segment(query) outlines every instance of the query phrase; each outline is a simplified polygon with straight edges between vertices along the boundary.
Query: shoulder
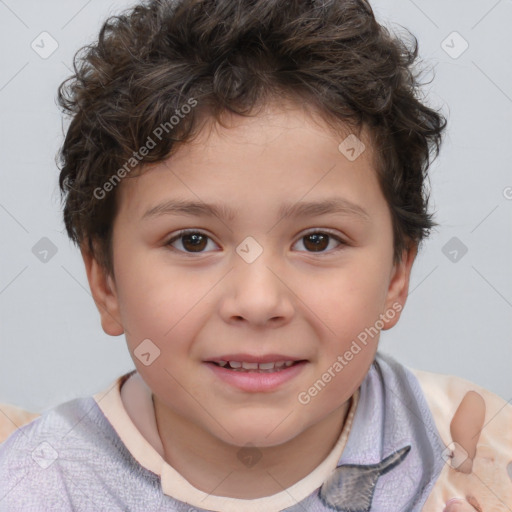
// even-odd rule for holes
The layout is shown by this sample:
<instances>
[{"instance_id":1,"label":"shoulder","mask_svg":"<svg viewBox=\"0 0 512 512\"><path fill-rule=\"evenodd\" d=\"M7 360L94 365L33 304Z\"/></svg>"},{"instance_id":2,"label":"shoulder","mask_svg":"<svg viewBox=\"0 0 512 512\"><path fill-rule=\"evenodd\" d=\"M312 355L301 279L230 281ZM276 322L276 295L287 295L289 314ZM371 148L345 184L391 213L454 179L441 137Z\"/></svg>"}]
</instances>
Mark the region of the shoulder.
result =
<instances>
[{"instance_id":1,"label":"shoulder","mask_svg":"<svg viewBox=\"0 0 512 512\"><path fill-rule=\"evenodd\" d=\"M440 455L446 463L424 507L424 511L441 510L448 499L458 497L475 500L483 510L509 510L512 503L511 471L512 465L512 405L500 397L482 387L463 378L418 370L409 368L419 383L431 412L440 436L445 446L444 452ZM476 452L470 472L462 472L455 462L454 453L458 450L464 452L453 437L457 436L457 418L467 412L468 418L458 422L475 443ZM466 453L461 458L468 458ZM473 407L472 402L478 406Z\"/></svg>"},{"instance_id":2,"label":"shoulder","mask_svg":"<svg viewBox=\"0 0 512 512\"><path fill-rule=\"evenodd\" d=\"M12 433L0 447L0 512L30 510L173 510L174 500L165 499L161 491L159 475L141 465L132 455L98 404L110 392L111 388L91 397L77 398L56 407ZM124 376L115 382L122 382Z\"/></svg>"},{"instance_id":3,"label":"shoulder","mask_svg":"<svg viewBox=\"0 0 512 512\"><path fill-rule=\"evenodd\" d=\"M37 442L48 441L52 440L61 447L65 447L72 438L74 442L81 436L86 440L84 434L92 429L98 429L102 427L101 412L92 397L82 397L63 403L36 417L10 434L0 446L0 453L4 454L10 451L21 450L30 446Z\"/></svg>"},{"instance_id":4,"label":"shoulder","mask_svg":"<svg viewBox=\"0 0 512 512\"><path fill-rule=\"evenodd\" d=\"M48 411L14 431L0 446L0 455L12 454L34 448L42 442L53 443L61 450L65 451L76 446L89 446L99 449L116 442L120 438L99 407L93 396L77 398L61 404ZM5 457L0 457L1 463L5 463Z\"/></svg>"},{"instance_id":5,"label":"shoulder","mask_svg":"<svg viewBox=\"0 0 512 512\"><path fill-rule=\"evenodd\" d=\"M103 424L98 419L98 409L92 397L78 398L59 405L39 416L12 432L0 446L0 474L7 467L12 470L17 465L21 466L32 460L37 459L38 448L43 444L48 448L52 447L62 453L78 442L89 443L91 439L88 434L99 430Z\"/></svg>"},{"instance_id":6,"label":"shoulder","mask_svg":"<svg viewBox=\"0 0 512 512\"><path fill-rule=\"evenodd\" d=\"M115 439L115 433L92 397L75 399L59 405L13 432L0 446L0 511L28 509L46 504L53 504L55 510L72 505L68 499L70 481L77 481L99 469L98 465L105 459L101 455Z\"/></svg>"}]
</instances>

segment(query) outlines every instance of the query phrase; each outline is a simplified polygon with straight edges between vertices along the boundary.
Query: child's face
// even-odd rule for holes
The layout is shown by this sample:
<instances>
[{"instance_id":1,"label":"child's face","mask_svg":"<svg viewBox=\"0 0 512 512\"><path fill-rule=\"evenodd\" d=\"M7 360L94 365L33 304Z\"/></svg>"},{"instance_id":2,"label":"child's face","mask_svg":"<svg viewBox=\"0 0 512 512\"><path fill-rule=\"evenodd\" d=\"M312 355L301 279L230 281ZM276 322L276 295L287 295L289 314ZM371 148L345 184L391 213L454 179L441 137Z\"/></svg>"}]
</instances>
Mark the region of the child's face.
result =
<instances>
[{"instance_id":1,"label":"child's face","mask_svg":"<svg viewBox=\"0 0 512 512\"><path fill-rule=\"evenodd\" d=\"M158 358L152 344L144 346L151 364L146 365L133 355L135 365L168 416L229 444L267 446L282 444L341 411L366 375L377 348L375 329L394 326L405 301L413 250L400 265L393 265L392 221L370 160L370 146L352 163L338 149L341 139L297 109L284 112L274 107L255 118L237 118L231 128L203 132L196 142L182 146L173 157L136 178L123 181L119 193L120 207L114 223L113 258L115 276L102 296L98 266L87 267L92 289L100 308L104 330L113 336L125 332L130 352L138 354L141 341L149 339L160 351ZM215 366L211 361L246 360L251 356L273 360L298 360L306 362L274 374L241 373ZM233 218L221 218L198 211L165 213L165 207L150 215L157 205L177 200L218 206L234 212ZM282 216L279 212L282 207L331 200L353 202L354 208L336 212L315 214L314 208L302 215ZM183 228L199 234L170 241ZM313 230L318 237L305 236Z\"/></svg>"}]
</instances>

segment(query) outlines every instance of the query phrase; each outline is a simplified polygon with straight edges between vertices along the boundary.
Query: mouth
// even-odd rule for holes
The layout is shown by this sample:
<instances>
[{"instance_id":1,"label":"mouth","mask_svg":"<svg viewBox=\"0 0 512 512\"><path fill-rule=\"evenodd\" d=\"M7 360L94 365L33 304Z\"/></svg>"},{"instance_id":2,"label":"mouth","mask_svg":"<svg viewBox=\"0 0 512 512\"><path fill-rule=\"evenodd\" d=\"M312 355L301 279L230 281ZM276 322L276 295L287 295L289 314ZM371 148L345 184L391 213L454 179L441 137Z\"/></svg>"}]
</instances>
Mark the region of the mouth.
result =
<instances>
[{"instance_id":1,"label":"mouth","mask_svg":"<svg viewBox=\"0 0 512 512\"><path fill-rule=\"evenodd\" d=\"M262 362L252 361L244 361L228 360L220 359L222 360L207 361L207 363L229 370L236 372L251 373L272 373L279 372L301 363L306 362L306 360L286 360Z\"/></svg>"},{"instance_id":2,"label":"mouth","mask_svg":"<svg viewBox=\"0 0 512 512\"><path fill-rule=\"evenodd\" d=\"M301 375L309 361L305 359L301 359L288 355L278 354L254 355L238 353L240 354L226 354L212 357L203 363L213 371L214 377L230 387L248 393L268 393L275 392L282 386Z\"/></svg>"}]
</instances>

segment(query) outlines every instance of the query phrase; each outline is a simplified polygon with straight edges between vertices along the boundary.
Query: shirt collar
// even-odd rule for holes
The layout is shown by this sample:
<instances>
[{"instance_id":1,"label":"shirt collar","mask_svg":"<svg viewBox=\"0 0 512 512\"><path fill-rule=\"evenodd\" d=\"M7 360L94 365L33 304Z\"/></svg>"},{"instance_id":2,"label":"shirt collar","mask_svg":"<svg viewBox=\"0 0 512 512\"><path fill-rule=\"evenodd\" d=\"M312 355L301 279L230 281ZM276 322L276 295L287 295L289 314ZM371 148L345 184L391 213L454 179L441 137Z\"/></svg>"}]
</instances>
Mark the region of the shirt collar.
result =
<instances>
[{"instance_id":1,"label":"shirt collar","mask_svg":"<svg viewBox=\"0 0 512 512\"><path fill-rule=\"evenodd\" d=\"M113 381L107 389L94 395L94 399L133 457L145 468L160 476L163 493L176 499L197 507L214 511L231 512L259 512L264 509L269 512L282 510L295 505L319 488L336 467L347 441L359 400L359 389L353 395L345 423L337 442L325 460L307 476L289 488L271 496L250 500L239 499L210 495L194 487L186 480L170 465L163 458L164 451L157 429L151 391L138 373L134 370Z\"/></svg>"}]
</instances>

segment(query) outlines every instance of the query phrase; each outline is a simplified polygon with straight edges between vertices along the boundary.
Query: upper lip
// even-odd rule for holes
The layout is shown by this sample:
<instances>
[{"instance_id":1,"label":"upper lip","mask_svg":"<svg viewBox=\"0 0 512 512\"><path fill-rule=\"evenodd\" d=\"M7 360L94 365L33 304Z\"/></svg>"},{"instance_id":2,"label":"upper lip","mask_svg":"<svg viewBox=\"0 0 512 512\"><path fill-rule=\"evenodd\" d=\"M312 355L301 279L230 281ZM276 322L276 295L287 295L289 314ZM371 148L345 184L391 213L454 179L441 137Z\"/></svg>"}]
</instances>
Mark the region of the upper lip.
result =
<instances>
[{"instance_id":1,"label":"upper lip","mask_svg":"<svg viewBox=\"0 0 512 512\"><path fill-rule=\"evenodd\" d=\"M207 362L226 361L244 362L253 363L265 363L285 361L298 361L305 360L302 358L298 358L291 356L279 354L253 355L246 354L230 354L217 357L215 357L207 360Z\"/></svg>"}]
</instances>

